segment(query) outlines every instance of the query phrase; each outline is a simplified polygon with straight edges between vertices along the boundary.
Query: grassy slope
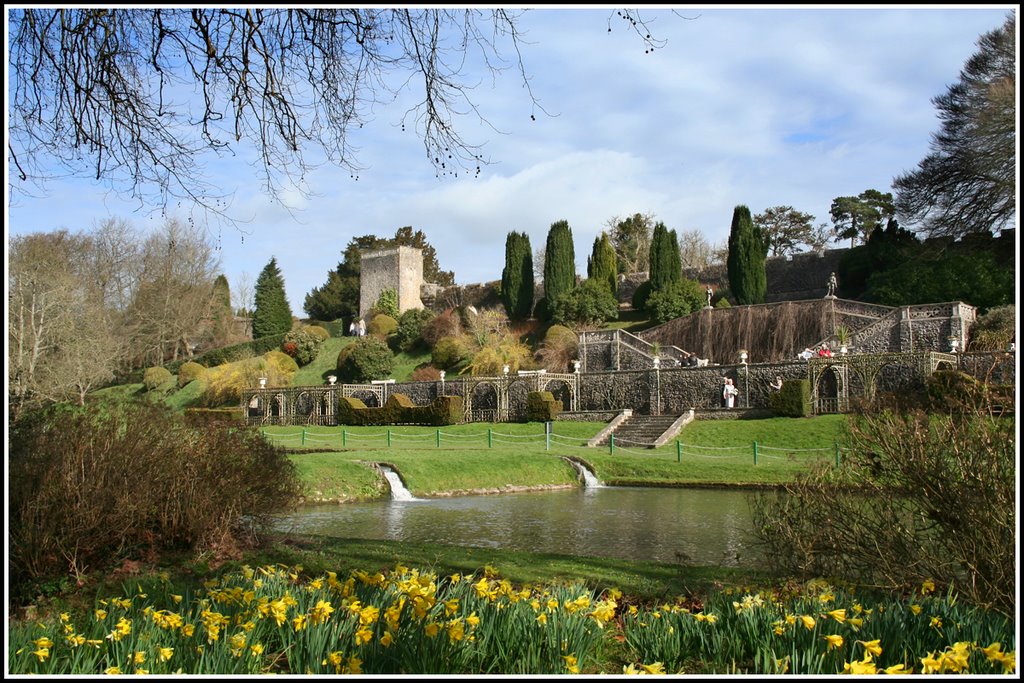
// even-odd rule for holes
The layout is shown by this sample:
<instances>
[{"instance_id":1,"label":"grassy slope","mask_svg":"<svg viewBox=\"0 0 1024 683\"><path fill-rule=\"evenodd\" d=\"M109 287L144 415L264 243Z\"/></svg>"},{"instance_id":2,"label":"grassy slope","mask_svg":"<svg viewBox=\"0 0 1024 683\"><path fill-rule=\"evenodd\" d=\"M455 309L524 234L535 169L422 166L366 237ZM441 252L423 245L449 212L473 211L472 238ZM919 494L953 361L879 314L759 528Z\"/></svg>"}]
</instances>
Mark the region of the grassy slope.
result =
<instances>
[{"instance_id":1,"label":"grassy slope","mask_svg":"<svg viewBox=\"0 0 1024 683\"><path fill-rule=\"evenodd\" d=\"M717 421L691 424L680 436L681 450L677 451L674 441L658 449L586 448L584 443L605 425L598 422L555 422L550 443L545 437L542 423L508 424L471 423L440 428L414 427L274 427L263 430L277 444L306 451L291 454L300 469L309 499L344 500L366 499L367 491L363 478L349 482L333 471L339 468L361 467L372 474L370 467L357 463L380 462L394 465L415 495L426 497L456 492L504 490L507 486L545 486L576 485L576 473L564 459L569 456L586 462L604 483L612 485L772 485L790 481L816 461L835 462L835 443L842 440L846 422L845 416L829 415L815 418ZM758 461L754 464L752 441L759 441ZM379 495L388 495L382 485Z\"/></svg>"}]
</instances>

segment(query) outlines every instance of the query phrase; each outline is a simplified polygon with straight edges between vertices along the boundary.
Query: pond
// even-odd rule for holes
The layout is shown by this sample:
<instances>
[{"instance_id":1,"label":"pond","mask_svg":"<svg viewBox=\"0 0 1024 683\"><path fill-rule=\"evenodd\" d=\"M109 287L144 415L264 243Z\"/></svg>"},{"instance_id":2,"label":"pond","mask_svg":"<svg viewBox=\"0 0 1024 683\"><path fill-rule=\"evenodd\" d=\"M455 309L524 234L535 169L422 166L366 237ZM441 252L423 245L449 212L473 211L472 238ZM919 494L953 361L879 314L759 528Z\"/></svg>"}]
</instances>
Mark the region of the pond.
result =
<instances>
[{"instance_id":1,"label":"pond","mask_svg":"<svg viewBox=\"0 0 1024 683\"><path fill-rule=\"evenodd\" d=\"M749 568L758 566L762 558L753 533L748 491L727 489L614 487L599 487L551 491L429 499L397 500L304 506L294 513L277 518L277 531L338 537L432 543L538 552Z\"/></svg>"}]
</instances>

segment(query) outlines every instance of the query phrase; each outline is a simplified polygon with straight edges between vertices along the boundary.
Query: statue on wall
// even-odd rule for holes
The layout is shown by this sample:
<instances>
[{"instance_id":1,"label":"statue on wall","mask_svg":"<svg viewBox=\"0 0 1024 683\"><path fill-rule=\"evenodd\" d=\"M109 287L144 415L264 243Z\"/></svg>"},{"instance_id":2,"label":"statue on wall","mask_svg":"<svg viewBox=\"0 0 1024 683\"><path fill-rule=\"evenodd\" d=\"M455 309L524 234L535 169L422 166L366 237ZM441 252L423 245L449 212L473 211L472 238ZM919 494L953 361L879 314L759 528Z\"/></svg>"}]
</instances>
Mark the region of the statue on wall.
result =
<instances>
[{"instance_id":1,"label":"statue on wall","mask_svg":"<svg viewBox=\"0 0 1024 683\"><path fill-rule=\"evenodd\" d=\"M827 285L827 289L826 298L830 297L835 298L838 284L837 279L835 272L831 272Z\"/></svg>"},{"instance_id":2,"label":"statue on wall","mask_svg":"<svg viewBox=\"0 0 1024 683\"><path fill-rule=\"evenodd\" d=\"M707 301L707 307L710 308L712 307L712 299L714 291L709 284L706 291Z\"/></svg>"}]
</instances>

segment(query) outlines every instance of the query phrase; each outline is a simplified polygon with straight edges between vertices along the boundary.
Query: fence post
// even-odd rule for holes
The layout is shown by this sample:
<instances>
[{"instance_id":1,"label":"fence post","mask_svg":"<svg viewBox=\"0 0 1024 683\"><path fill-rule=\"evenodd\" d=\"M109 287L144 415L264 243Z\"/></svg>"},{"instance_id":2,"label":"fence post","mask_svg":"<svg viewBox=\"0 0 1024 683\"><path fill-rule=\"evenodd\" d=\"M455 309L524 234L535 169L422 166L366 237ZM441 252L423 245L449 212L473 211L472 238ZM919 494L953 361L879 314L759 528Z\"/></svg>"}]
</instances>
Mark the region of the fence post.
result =
<instances>
[{"instance_id":1,"label":"fence post","mask_svg":"<svg viewBox=\"0 0 1024 683\"><path fill-rule=\"evenodd\" d=\"M436 445L439 449L440 448L441 436L439 427L436 431Z\"/></svg>"},{"instance_id":2,"label":"fence post","mask_svg":"<svg viewBox=\"0 0 1024 683\"><path fill-rule=\"evenodd\" d=\"M609 435L609 453L610 455L614 454L614 433L613 433Z\"/></svg>"},{"instance_id":3,"label":"fence post","mask_svg":"<svg viewBox=\"0 0 1024 683\"><path fill-rule=\"evenodd\" d=\"M677 438L676 445L677 459L677 463L681 463L681 458L682 448L681 443Z\"/></svg>"},{"instance_id":4,"label":"fence post","mask_svg":"<svg viewBox=\"0 0 1024 683\"><path fill-rule=\"evenodd\" d=\"M753 463L756 467L757 464L758 452L758 445L756 441L754 441L753 444Z\"/></svg>"},{"instance_id":5,"label":"fence post","mask_svg":"<svg viewBox=\"0 0 1024 683\"><path fill-rule=\"evenodd\" d=\"M301 445L305 445L306 439L306 431L305 427L302 431Z\"/></svg>"},{"instance_id":6,"label":"fence post","mask_svg":"<svg viewBox=\"0 0 1024 683\"><path fill-rule=\"evenodd\" d=\"M491 427L490 428L489 426L487 435L488 437L488 448L493 448L493 435L492 431L493 431Z\"/></svg>"},{"instance_id":7,"label":"fence post","mask_svg":"<svg viewBox=\"0 0 1024 683\"><path fill-rule=\"evenodd\" d=\"M392 434L390 429L386 429L387 437L387 444L388 448L390 448L392 444Z\"/></svg>"},{"instance_id":8,"label":"fence post","mask_svg":"<svg viewBox=\"0 0 1024 683\"><path fill-rule=\"evenodd\" d=\"M342 446L345 447L347 446L347 432L344 428L342 431Z\"/></svg>"}]
</instances>

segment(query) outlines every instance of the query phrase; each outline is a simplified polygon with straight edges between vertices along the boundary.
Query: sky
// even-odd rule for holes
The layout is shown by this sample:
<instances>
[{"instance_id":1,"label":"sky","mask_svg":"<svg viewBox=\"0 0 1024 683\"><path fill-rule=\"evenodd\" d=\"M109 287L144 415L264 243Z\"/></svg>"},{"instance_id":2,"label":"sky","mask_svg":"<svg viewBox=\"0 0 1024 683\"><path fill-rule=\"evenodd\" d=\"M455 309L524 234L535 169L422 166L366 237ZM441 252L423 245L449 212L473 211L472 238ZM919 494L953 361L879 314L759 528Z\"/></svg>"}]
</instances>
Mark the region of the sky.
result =
<instances>
[{"instance_id":1,"label":"sky","mask_svg":"<svg viewBox=\"0 0 1024 683\"><path fill-rule=\"evenodd\" d=\"M894 177L917 167L940 124L932 100L955 82L982 34L1000 27L1014 5L792 6L669 5L640 9L661 46L650 53L608 6L530 9L521 19L523 63L540 108L535 110L514 70L493 79L482 71L472 96L487 124L469 116L459 119L460 131L493 161L480 172L438 177L415 133L400 130L401 107L381 108L353 139L363 168L355 179L350 171L324 164L306 176L310 194L284 193L287 209L264 194L257 171L245 163L246 152L232 158L203 160L212 183L233 197L229 210L240 223L210 225L221 268L233 287L245 276L252 282L272 257L277 259L293 314L302 317L305 295L325 283L352 237L370 234L388 238L402 225L423 231L436 250L441 269L452 270L459 285L500 279L507 233L527 232L535 249L544 245L551 223L567 220L574 236L577 272L583 275L594 240L613 218L647 212L678 233L698 229L714 246L726 242L734 208L744 204L755 214L785 204L827 223L832 199L872 189L889 192ZM117 197L110 188L89 179L55 179L30 196L7 187L7 235L66 228L74 232L88 230L110 216L127 219L142 230L157 229L160 213Z\"/></svg>"}]
</instances>

